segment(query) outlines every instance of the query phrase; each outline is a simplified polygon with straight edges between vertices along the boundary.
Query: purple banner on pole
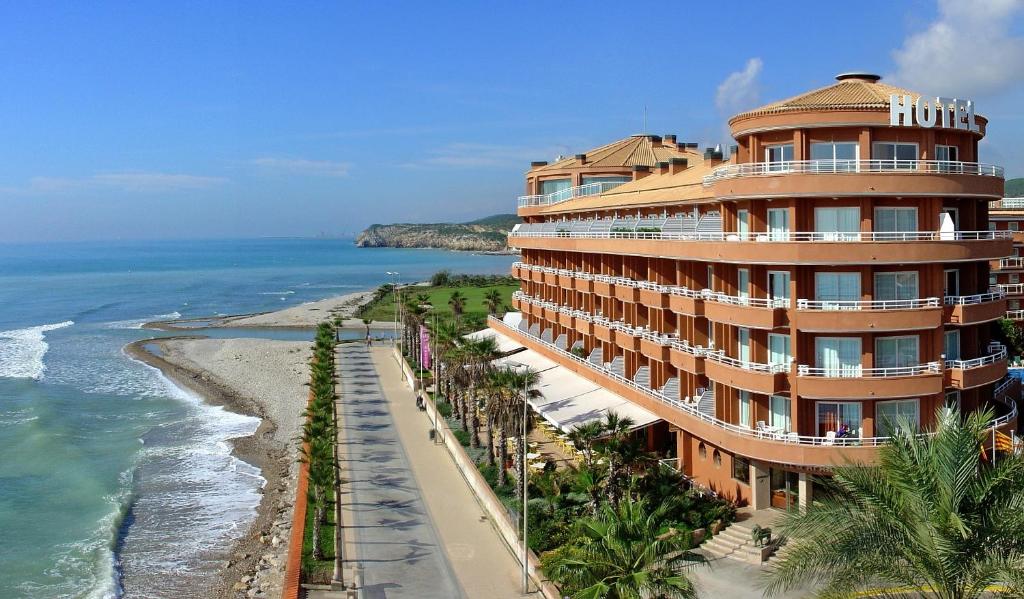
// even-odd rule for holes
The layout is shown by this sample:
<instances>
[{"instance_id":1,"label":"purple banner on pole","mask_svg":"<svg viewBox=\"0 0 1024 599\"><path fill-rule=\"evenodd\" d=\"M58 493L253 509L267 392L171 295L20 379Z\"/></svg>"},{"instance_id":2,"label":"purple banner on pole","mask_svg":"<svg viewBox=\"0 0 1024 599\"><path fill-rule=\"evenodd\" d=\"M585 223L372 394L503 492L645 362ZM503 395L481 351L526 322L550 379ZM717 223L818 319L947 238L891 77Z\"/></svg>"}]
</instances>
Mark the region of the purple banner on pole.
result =
<instances>
[{"instance_id":1,"label":"purple banner on pole","mask_svg":"<svg viewBox=\"0 0 1024 599\"><path fill-rule=\"evenodd\" d=\"M423 368L430 369L431 367L430 340L427 328L420 324L420 341L421 351L420 362Z\"/></svg>"}]
</instances>

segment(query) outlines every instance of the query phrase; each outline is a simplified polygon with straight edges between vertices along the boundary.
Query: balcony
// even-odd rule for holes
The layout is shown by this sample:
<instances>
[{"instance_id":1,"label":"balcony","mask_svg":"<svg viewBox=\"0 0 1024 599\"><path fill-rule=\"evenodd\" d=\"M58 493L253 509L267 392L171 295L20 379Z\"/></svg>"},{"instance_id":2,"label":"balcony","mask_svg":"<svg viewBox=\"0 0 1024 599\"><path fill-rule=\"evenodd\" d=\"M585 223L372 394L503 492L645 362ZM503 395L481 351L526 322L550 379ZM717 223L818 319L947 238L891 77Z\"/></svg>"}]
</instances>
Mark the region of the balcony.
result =
<instances>
[{"instance_id":1,"label":"balcony","mask_svg":"<svg viewBox=\"0 0 1024 599\"><path fill-rule=\"evenodd\" d=\"M615 296L614 287L615 289L615 278L605 275L594 275L593 280L593 293L599 296L611 298Z\"/></svg>"},{"instance_id":2,"label":"balcony","mask_svg":"<svg viewBox=\"0 0 1024 599\"><path fill-rule=\"evenodd\" d=\"M867 188L880 195L900 195L926 193L939 196L946 195L1002 196L1004 169L998 166L971 162L920 160L870 160L814 160L723 165L704 178L703 183L705 187L714 187L715 197L722 199L735 199L747 197L763 197L766 189L771 189L774 196L821 196L824 189L831 196L860 195Z\"/></svg>"},{"instance_id":3,"label":"balcony","mask_svg":"<svg viewBox=\"0 0 1024 599\"><path fill-rule=\"evenodd\" d=\"M629 303L635 303L639 301L640 295L639 282L630 278L620 277L615 278L614 294L617 300Z\"/></svg>"},{"instance_id":4,"label":"balcony","mask_svg":"<svg viewBox=\"0 0 1024 599\"><path fill-rule=\"evenodd\" d=\"M678 341L677 335L663 335L653 331L645 331L642 335L640 343L640 353L650 359L665 363L669 363L672 344Z\"/></svg>"},{"instance_id":5,"label":"balcony","mask_svg":"<svg viewBox=\"0 0 1024 599\"><path fill-rule=\"evenodd\" d=\"M709 320L746 327L770 330L787 324L786 312L790 304L789 299L765 298L757 298L746 296L735 296L703 289L701 294L704 300L704 314Z\"/></svg>"},{"instance_id":6,"label":"balcony","mask_svg":"<svg viewBox=\"0 0 1024 599\"><path fill-rule=\"evenodd\" d=\"M1007 373L1007 349L998 344L992 344L989 355L967 360L945 360L945 386L957 389L968 389L996 382L1004 377Z\"/></svg>"},{"instance_id":7,"label":"balcony","mask_svg":"<svg viewBox=\"0 0 1024 599\"><path fill-rule=\"evenodd\" d=\"M614 343L615 339L615 322L609 320L602 317L595 317L593 325L593 334L595 338L601 341L609 343Z\"/></svg>"},{"instance_id":8,"label":"balcony","mask_svg":"<svg viewBox=\"0 0 1024 599\"><path fill-rule=\"evenodd\" d=\"M663 309L668 309L670 306L670 299L671 287L647 281L638 281L639 299L640 303L650 308Z\"/></svg>"},{"instance_id":9,"label":"balcony","mask_svg":"<svg viewBox=\"0 0 1024 599\"><path fill-rule=\"evenodd\" d=\"M786 380L789 369L789 364L767 364L740 360L725 355L723 351L709 351L705 357L705 372L709 379L735 388L757 393L771 395L786 389Z\"/></svg>"},{"instance_id":10,"label":"balcony","mask_svg":"<svg viewBox=\"0 0 1024 599\"><path fill-rule=\"evenodd\" d=\"M748 264L803 264L810 265L881 264L899 264L996 260L1010 254L1012 247L1010 231L982 231L850 232L799 232L753 233L744 236L719 231L693 232L580 231L576 232L544 231L542 227L525 226L509 235L509 245L520 248L580 252L637 255L659 257L670 255L677 259Z\"/></svg>"},{"instance_id":11,"label":"balcony","mask_svg":"<svg viewBox=\"0 0 1024 599\"><path fill-rule=\"evenodd\" d=\"M1011 320L1024 320L1024 310L1008 310L1005 315L1005 317Z\"/></svg>"},{"instance_id":12,"label":"balcony","mask_svg":"<svg viewBox=\"0 0 1024 599\"><path fill-rule=\"evenodd\" d=\"M611 391L650 410L670 423L714 445L736 454L756 457L771 462L822 467L845 463L849 459L870 462L874 460L877 447L889 441L887 437L855 438L832 438L801 435L795 432L767 433L724 421L700 412L696 405L684 403L677 398L668 397L651 388L636 383L601 366L593 364L526 332L515 328L492 316L488 320L489 325L520 341L528 347L577 372L586 372L587 377L597 381ZM1008 430L1015 426L1017 414L1015 401L1007 403L1007 413L993 420L989 426L1001 430ZM999 401L1017 385L1016 379L1008 379L995 393ZM673 353L683 343L673 341ZM689 345L684 352L692 355L695 349Z\"/></svg>"},{"instance_id":13,"label":"balcony","mask_svg":"<svg viewBox=\"0 0 1024 599\"><path fill-rule=\"evenodd\" d=\"M641 341L644 329L631 327L623 322L618 322L613 325L615 329L614 341L617 346L625 351L629 351L635 353L640 351Z\"/></svg>"},{"instance_id":14,"label":"balcony","mask_svg":"<svg viewBox=\"0 0 1024 599\"><path fill-rule=\"evenodd\" d=\"M574 329L574 318L573 314L574 310L568 307L564 306L558 309L558 323L562 326L570 329Z\"/></svg>"},{"instance_id":15,"label":"balcony","mask_svg":"<svg viewBox=\"0 0 1024 599\"><path fill-rule=\"evenodd\" d=\"M803 331L812 332L894 331L937 328L942 322L942 307L938 298L926 298L909 300L816 300L798 299L796 316L798 328Z\"/></svg>"},{"instance_id":16,"label":"balcony","mask_svg":"<svg viewBox=\"0 0 1024 599\"><path fill-rule=\"evenodd\" d=\"M669 287L669 308L674 312L690 316L699 317L704 315L705 309L702 292L698 290L692 290L685 287Z\"/></svg>"},{"instance_id":17,"label":"balcony","mask_svg":"<svg viewBox=\"0 0 1024 599\"><path fill-rule=\"evenodd\" d=\"M703 374L705 371L705 362L704 358L708 350L700 346L691 345L686 341L681 341L677 340L672 342L669 353L669 362L678 369L682 371L694 374Z\"/></svg>"},{"instance_id":18,"label":"balcony","mask_svg":"<svg viewBox=\"0 0 1024 599\"><path fill-rule=\"evenodd\" d=\"M1006 311L1007 301L1002 290L992 292L963 296L945 296L944 301L944 322L956 325L976 324L993 321L1002 317Z\"/></svg>"},{"instance_id":19,"label":"balcony","mask_svg":"<svg viewBox=\"0 0 1024 599\"><path fill-rule=\"evenodd\" d=\"M1008 296L1020 295L1024 294L1024 283L1010 283L1008 284L998 284L993 286Z\"/></svg>"},{"instance_id":20,"label":"balcony","mask_svg":"<svg viewBox=\"0 0 1024 599\"><path fill-rule=\"evenodd\" d=\"M518 208L544 207L564 202L580 197L587 197L597 195L621 185L625 181L605 182L590 183L561 190L547 194L539 195L529 195L519 196L517 200Z\"/></svg>"},{"instance_id":21,"label":"balcony","mask_svg":"<svg viewBox=\"0 0 1024 599\"><path fill-rule=\"evenodd\" d=\"M1024 257L1009 257L1000 259L998 263L997 270L1019 270L1024 269Z\"/></svg>"},{"instance_id":22,"label":"balcony","mask_svg":"<svg viewBox=\"0 0 1024 599\"><path fill-rule=\"evenodd\" d=\"M796 391L801 397L837 399L893 398L923 396L940 393L943 389L943 377L942 366L938 361L925 364L905 367L881 368L846 367L834 368L822 368L798 365Z\"/></svg>"}]
</instances>

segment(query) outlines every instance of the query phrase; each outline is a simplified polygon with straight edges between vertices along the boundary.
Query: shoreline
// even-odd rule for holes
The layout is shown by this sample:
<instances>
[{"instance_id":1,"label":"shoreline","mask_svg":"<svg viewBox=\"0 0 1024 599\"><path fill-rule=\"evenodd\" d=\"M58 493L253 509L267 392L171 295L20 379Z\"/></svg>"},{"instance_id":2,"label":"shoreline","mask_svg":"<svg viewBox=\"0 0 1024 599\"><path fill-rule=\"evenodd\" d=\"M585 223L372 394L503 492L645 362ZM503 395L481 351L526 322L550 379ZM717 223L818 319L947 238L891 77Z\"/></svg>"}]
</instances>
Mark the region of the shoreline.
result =
<instances>
[{"instance_id":1,"label":"shoreline","mask_svg":"<svg viewBox=\"0 0 1024 599\"><path fill-rule=\"evenodd\" d=\"M138 340L125 346L124 351L130 357L158 369L172 382L199 395L203 402L222 407L236 413L259 418L260 423L253 435L228 440L233 456L259 469L265 481L254 518L243 535L232 539L225 552L227 561L198 593L202 596L224 598L243 596L251 588L259 588L259 574L284 563L284 552L287 548L287 534L291 524L290 508L294 501L294 478L292 470L298 446L289 447L291 439L277 439L280 426L259 402L220 380L211 372L201 368L193 369L165 359L168 343L209 339L198 334L163 338ZM158 346L162 355L155 354L144 347L151 344ZM266 559L269 554L276 559Z\"/></svg>"}]
</instances>

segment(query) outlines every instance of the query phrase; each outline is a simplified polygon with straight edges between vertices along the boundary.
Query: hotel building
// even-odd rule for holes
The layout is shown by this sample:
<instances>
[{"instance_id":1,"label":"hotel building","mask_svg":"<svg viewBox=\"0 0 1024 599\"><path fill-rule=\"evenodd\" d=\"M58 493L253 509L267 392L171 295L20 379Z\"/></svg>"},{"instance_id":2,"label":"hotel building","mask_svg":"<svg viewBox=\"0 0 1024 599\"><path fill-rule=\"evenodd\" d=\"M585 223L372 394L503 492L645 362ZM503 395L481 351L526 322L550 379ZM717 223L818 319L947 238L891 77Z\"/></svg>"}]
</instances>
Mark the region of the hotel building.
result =
<instances>
[{"instance_id":1,"label":"hotel building","mask_svg":"<svg viewBox=\"0 0 1024 599\"><path fill-rule=\"evenodd\" d=\"M990 203L989 222L990 230L1012 235L1013 247L1009 256L994 260L991 264L990 284L1007 296L1007 310L1006 317L1014 321L1020 326L1024 326L1024 279L1021 278L1024 273L1024 224L1024 198L1004 198Z\"/></svg>"},{"instance_id":2,"label":"hotel building","mask_svg":"<svg viewBox=\"0 0 1024 599\"><path fill-rule=\"evenodd\" d=\"M911 117L920 95L882 83L876 75L841 74L834 84L734 116L728 123L736 143L729 157L668 136L638 135L553 163L533 162L517 210L524 221L508 237L523 256L512 272L523 283L513 299L516 312L490 322L493 331L654 415L645 432L650 448L666 452L693 482L759 508L807 503L813 491L809 473L824 473L847 458L871 462L896 418L907 418L923 431L932 425L937 407L957 403L964 411L993 406L996 426L1008 435L1016 425L1017 380L1007 377L1007 350L992 339L992 323L1008 311L1004 292L990 289L990 265L1013 253L1010 232L989 229L989 204L1003 196L1003 169L978 163L978 146L988 124L985 118L954 109L929 128ZM899 98L902 121L893 125L890 99Z\"/></svg>"}]
</instances>

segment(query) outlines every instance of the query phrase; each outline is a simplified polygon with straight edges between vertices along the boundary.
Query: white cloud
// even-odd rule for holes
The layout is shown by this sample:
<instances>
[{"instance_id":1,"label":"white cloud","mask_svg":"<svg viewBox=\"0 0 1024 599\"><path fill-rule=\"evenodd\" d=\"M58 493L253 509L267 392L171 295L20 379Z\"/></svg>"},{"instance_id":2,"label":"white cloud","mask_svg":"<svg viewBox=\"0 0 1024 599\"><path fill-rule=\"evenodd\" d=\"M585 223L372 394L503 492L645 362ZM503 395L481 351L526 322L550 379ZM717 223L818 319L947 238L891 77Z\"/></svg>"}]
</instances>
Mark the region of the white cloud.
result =
<instances>
[{"instance_id":1,"label":"white cloud","mask_svg":"<svg viewBox=\"0 0 1024 599\"><path fill-rule=\"evenodd\" d=\"M0 192L15 194L46 194L76 192L92 190L110 190L131 193L150 193L180 190L195 190L212 188L228 182L225 178L194 175L153 172L122 172L120 173L102 173L84 177L32 177L26 186L0 188Z\"/></svg>"},{"instance_id":2,"label":"white cloud","mask_svg":"<svg viewBox=\"0 0 1024 599\"><path fill-rule=\"evenodd\" d=\"M949 96L974 97L996 94L1020 83L1020 74L1024 67L1024 38L1013 36L1010 31L1012 22L1024 12L1024 0L938 0L939 16L924 31L911 35L905 39L902 47L893 53L897 71L888 78L898 84L923 93Z\"/></svg>"},{"instance_id":3,"label":"white cloud","mask_svg":"<svg viewBox=\"0 0 1024 599\"><path fill-rule=\"evenodd\" d=\"M759 76L762 70L763 63L760 58L755 57L748 60L743 70L731 73L718 87L716 93L716 106L720 113L727 116L755 107L760 99L760 91Z\"/></svg>"},{"instance_id":4,"label":"white cloud","mask_svg":"<svg viewBox=\"0 0 1024 599\"><path fill-rule=\"evenodd\" d=\"M344 162L288 158L263 157L252 160L251 164L264 169L294 174L331 177L343 177L348 176L352 164Z\"/></svg>"},{"instance_id":5,"label":"white cloud","mask_svg":"<svg viewBox=\"0 0 1024 599\"><path fill-rule=\"evenodd\" d=\"M523 146L511 146L462 142L456 142L438 148L428 153L429 155L421 159L403 164L406 168L422 168L437 167L460 168L503 167L526 168L529 162L535 160L551 160L560 150L555 147L540 148Z\"/></svg>"}]
</instances>

